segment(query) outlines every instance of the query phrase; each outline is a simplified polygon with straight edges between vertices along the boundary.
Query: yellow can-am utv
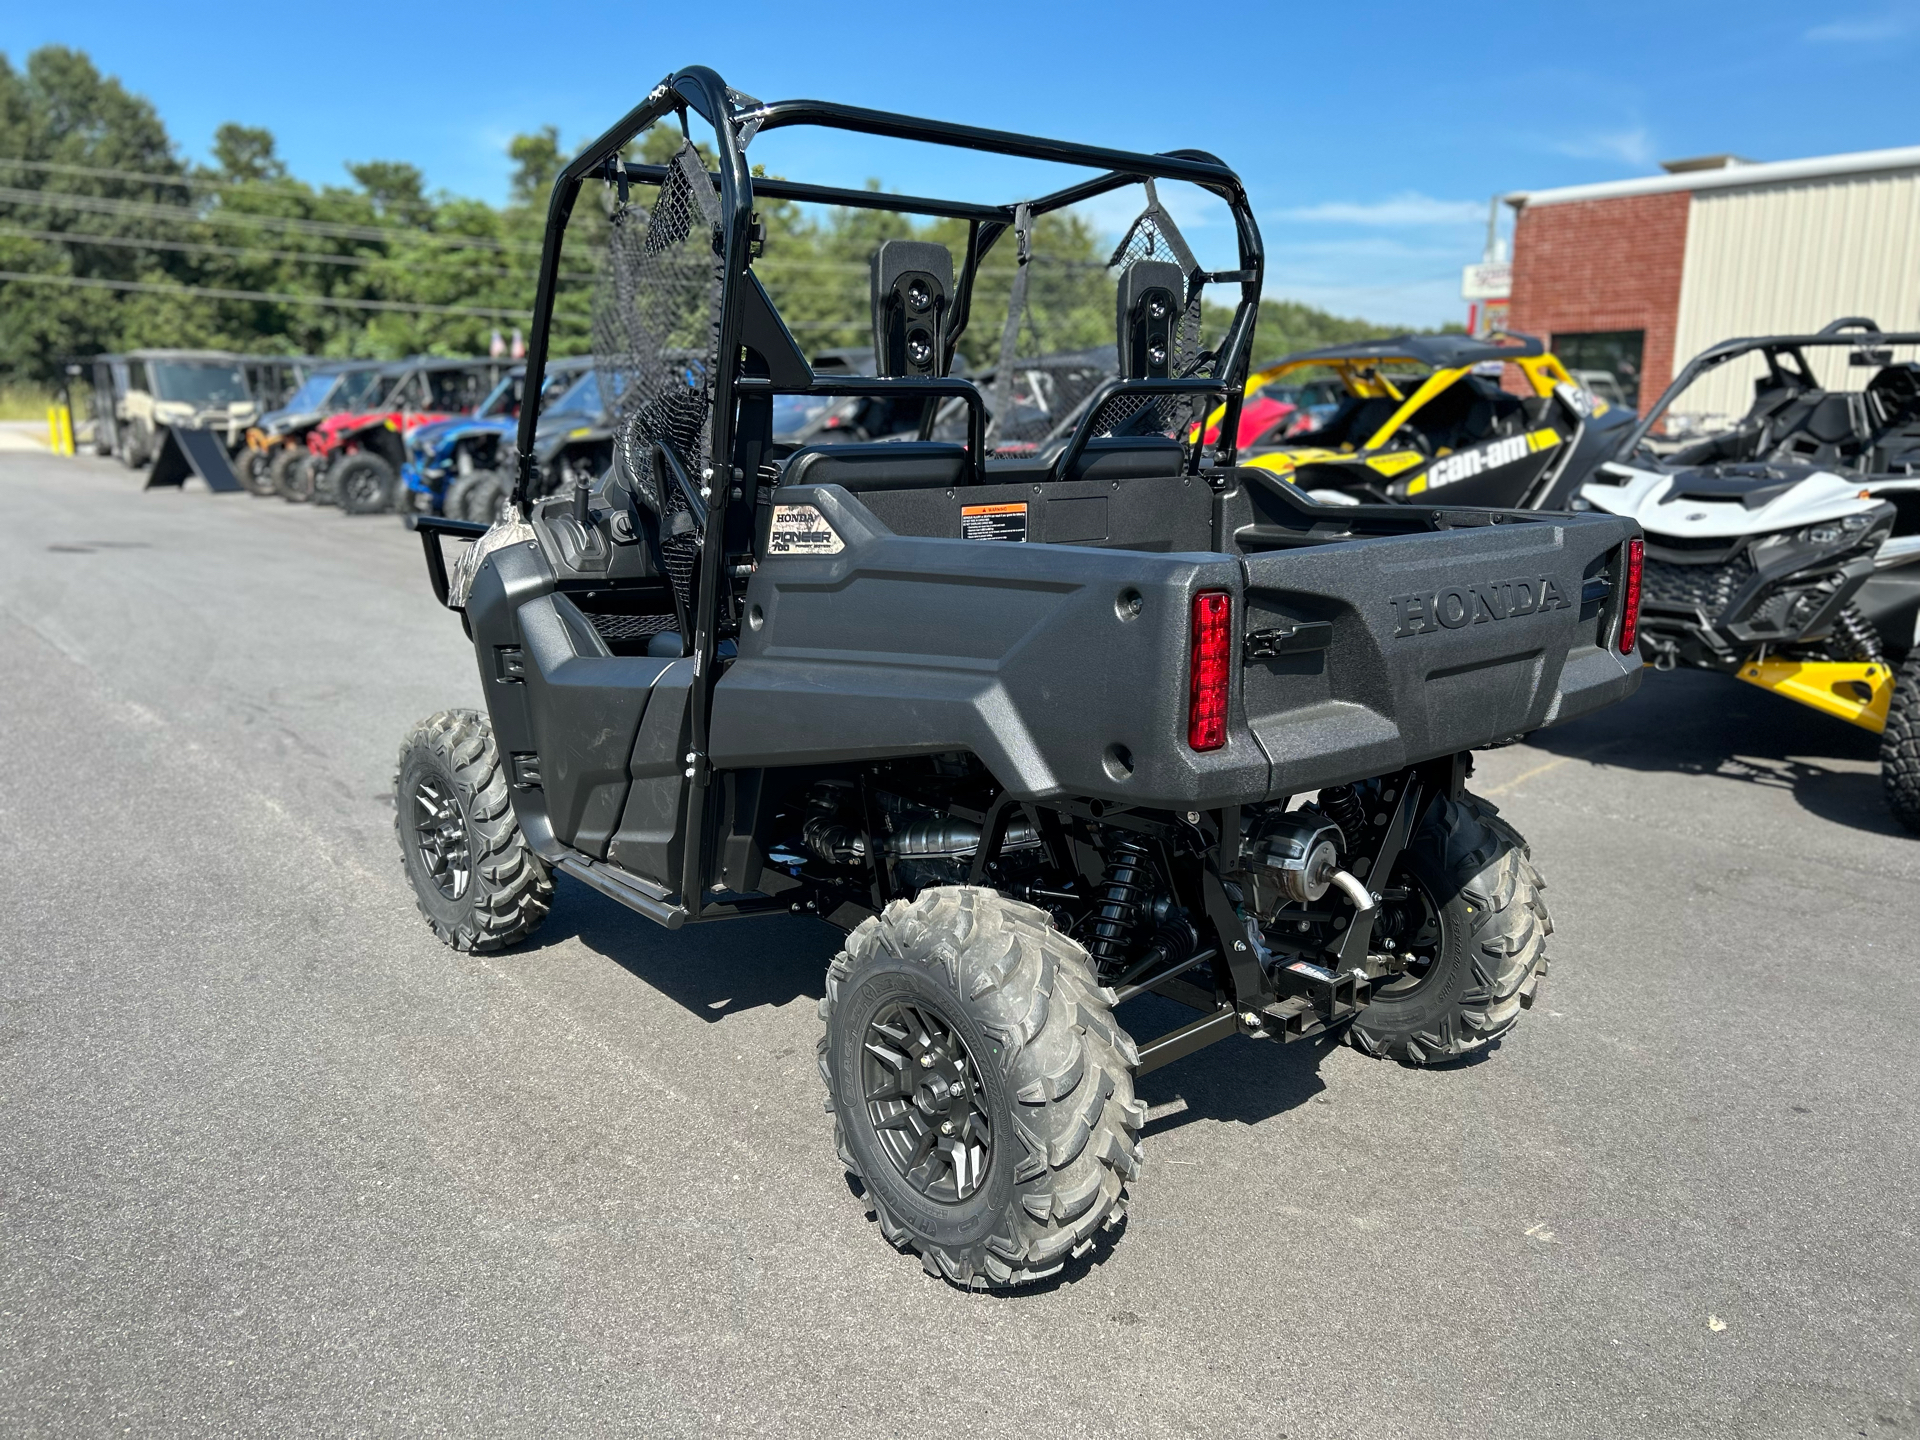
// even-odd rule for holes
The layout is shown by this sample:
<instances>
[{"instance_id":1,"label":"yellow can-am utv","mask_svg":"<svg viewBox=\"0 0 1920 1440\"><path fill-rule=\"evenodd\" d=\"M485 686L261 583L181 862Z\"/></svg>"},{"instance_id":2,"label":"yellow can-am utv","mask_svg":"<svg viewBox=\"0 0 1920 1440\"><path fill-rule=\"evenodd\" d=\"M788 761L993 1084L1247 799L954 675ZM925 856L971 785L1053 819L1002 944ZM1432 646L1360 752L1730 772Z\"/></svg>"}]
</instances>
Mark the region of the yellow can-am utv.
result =
<instances>
[{"instance_id":1,"label":"yellow can-am utv","mask_svg":"<svg viewBox=\"0 0 1920 1440\"><path fill-rule=\"evenodd\" d=\"M1483 340L1454 333L1364 341L1296 353L1248 377L1239 442L1249 453L1248 464L1279 473L1322 503L1412 502L1541 509L1563 508L1596 466L1609 457L1636 417L1631 411L1596 398L1535 338L1511 334ZM1339 398L1331 413L1307 403L1331 388ZM1224 406L1209 417L1209 437L1223 418Z\"/></svg>"}]
</instances>

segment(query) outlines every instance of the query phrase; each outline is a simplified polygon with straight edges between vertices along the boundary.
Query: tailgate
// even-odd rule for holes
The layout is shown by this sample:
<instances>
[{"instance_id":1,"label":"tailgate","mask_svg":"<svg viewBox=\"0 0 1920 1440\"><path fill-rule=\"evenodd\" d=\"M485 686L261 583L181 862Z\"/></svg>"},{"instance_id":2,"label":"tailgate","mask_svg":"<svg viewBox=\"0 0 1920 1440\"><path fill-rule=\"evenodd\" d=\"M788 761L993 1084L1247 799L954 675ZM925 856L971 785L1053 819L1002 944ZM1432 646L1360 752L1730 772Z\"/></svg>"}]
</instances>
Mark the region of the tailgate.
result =
<instances>
[{"instance_id":1,"label":"tailgate","mask_svg":"<svg viewBox=\"0 0 1920 1440\"><path fill-rule=\"evenodd\" d=\"M1616 651L1621 556L1636 526L1607 515L1558 515L1257 553L1246 557L1243 716L1273 765L1271 794L1294 793L1502 740L1613 703L1637 687L1641 661Z\"/></svg>"}]
</instances>

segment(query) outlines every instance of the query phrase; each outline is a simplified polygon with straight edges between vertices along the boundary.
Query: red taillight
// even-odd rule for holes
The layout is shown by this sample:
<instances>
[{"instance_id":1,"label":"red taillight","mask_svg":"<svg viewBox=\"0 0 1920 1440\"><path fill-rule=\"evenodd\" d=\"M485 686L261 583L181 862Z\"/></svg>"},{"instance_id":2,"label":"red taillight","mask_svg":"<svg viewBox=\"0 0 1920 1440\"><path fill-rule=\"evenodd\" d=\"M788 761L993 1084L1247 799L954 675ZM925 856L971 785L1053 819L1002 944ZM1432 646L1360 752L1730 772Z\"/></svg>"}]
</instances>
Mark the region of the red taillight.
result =
<instances>
[{"instance_id":1,"label":"red taillight","mask_svg":"<svg viewBox=\"0 0 1920 1440\"><path fill-rule=\"evenodd\" d=\"M1231 644L1231 596L1225 591L1208 591L1195 595L1192 607L1188 744L1195 752L1219 749L1226 743L1227 713Z\"/></svg>"},{"instance_id":2,"label":"red taillight","mask_svg":"<svg viewBox=\"0 0 1920 1440\"><path fill-rule=\"evenodd\" d=\"M1623 615L1618 648L1622 654L1633 654L1637 640L1637 628L1641 605L1644 539L1634 538L1628 542Z\"/></svg>"}]
</instances>

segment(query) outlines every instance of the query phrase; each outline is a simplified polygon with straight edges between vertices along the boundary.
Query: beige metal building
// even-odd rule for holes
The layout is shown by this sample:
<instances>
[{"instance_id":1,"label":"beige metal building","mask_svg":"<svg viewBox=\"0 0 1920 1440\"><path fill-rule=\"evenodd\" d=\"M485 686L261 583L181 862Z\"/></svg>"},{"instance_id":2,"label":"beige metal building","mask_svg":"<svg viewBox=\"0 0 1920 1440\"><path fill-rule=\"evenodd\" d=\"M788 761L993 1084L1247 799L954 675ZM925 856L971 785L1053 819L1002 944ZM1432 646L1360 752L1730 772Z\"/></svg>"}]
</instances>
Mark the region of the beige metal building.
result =
<instances>
[{"instance_id":1,"label":"beige metal building","mask_svg":"<svg viewBox=\"0 0 1920 1440\"><path fill-rule=\"evenodd\" d=\"M1748 163L1729 156L1668 163L1662 176L1508 195L1517 213L1510 323L1516 330L1547 335L1556 351L1576 365L1587 350L1594 365L1627 370L1644 408L1688 358L1720 340L1752 334L1815 331L1840 316L1869 316L1886 329L1920 330L1920 146L1772 163ZM1757 365L1733 364L1698 381L1676 410L1684 413L1736 415L1746 410ZM1826 363L1844 367L1845 351L1834 351Z\"/></svg>"}]
</instances>

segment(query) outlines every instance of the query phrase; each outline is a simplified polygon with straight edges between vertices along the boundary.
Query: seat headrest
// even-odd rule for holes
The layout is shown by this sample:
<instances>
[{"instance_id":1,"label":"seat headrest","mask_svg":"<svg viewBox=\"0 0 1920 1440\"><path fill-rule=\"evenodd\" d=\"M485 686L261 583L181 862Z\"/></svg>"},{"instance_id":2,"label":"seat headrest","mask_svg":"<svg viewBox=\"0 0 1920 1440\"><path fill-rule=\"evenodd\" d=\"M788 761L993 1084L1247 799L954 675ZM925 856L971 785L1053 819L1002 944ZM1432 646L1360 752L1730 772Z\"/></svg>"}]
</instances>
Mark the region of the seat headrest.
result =
<instances>
[{"instance_id":1,"label":"seat headrest","mask_svg":"<svg viewBox=\"0 0 1920 1440\"><path fill-rule=\"evenodd\" d=\"M1089 441L1066 476L1054 474L1066 443L1058 442L1029 457L988 460L988 482L1038 481L1052 479L1109 481L1176 476L1182 472L1186 457L1184 447L1176 439L1160 436L1100 437Z\"/></svg>"},{"instance_id":2,"label":"seat headrest","mask_svg":"<svg viewBox=\"0 0 1920 1440\"><path fill-rule=\"evenodd\" d=\"M879 442L875 443L806 447L789 457L780 482L784 485L838 485L850 491L871 490L949 488L967 483L970 475L966 447L949 442Z\"/></svg>"},{"instance_id":3,"label":"seat headrest","mask_svg":"<svg viewBox=\"0 0 1920 1440\"><path fill-rule=\"evenodd\" d=\"M882 242L870 261L875 353L880 376L938 376L944 373L949 305L954 288L952 254L942 244L896 239Z\"/></svg>"}]
</instances>

